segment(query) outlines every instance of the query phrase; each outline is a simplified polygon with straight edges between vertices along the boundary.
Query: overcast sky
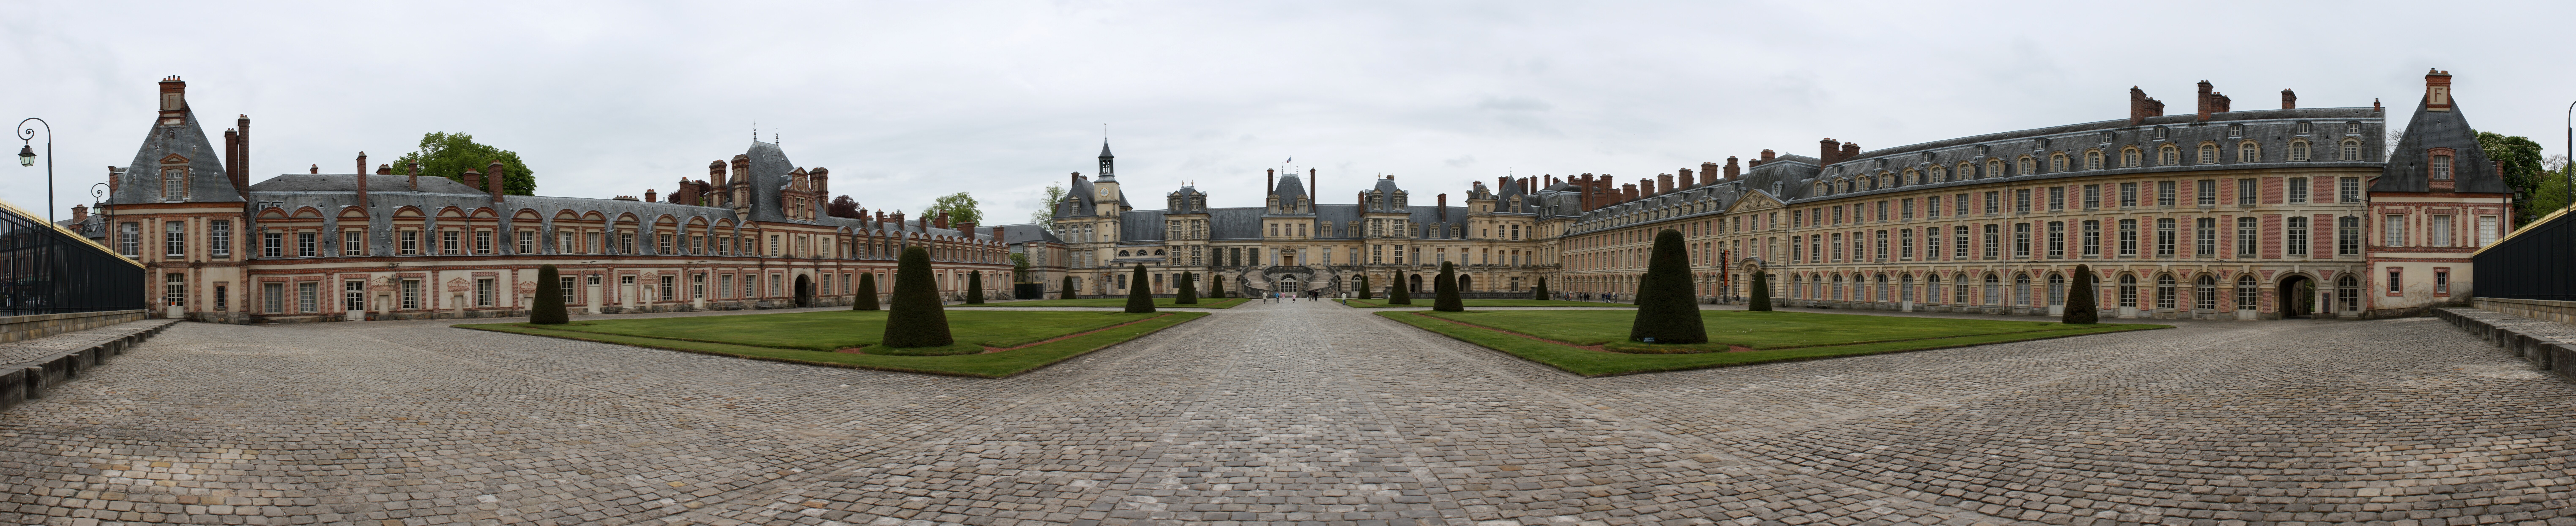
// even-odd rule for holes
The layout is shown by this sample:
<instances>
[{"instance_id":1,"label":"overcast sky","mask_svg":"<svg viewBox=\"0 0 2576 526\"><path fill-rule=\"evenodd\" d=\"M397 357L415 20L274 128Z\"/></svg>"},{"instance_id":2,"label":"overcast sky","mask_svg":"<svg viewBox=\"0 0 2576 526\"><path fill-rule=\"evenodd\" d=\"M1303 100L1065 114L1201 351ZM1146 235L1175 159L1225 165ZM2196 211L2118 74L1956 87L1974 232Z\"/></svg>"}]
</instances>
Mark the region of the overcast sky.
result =
<instances>
[{"instance_id":1,"label":"overcast sky","mask_svg":"<svg viewBox=\"0 0 2576 526\"><path fill-rule=\"evenodd\" d=\"M544 195L605 198L661 190L747 148L755 122L801 166L832 168L832 189L874 209L919 210L938 194L972 191L993 223L1025 221L1043 187L1092 169L1105 124L1130 196L1156 208L1160 194L1192 181L1220 206L1257 206L1264 168L1318 169L1325 202L1344 203L1373 174L1392 174L1420 199L1505 175L1608 173L1626 180L1772 149L1811 156L1824 136L1881 148L1967 135L2126 117L2126 88L2138 85L2179 113L2192 111L2193 83L2207 78L2245 110L2276 107L2279 89L2296 88L2302 107L2390 105L2396 126L2409 117L2428 66L2453 71L2465 115L2480 129L2529 136L2561 154L2566 106L2576 95L2562 26L2568 4L2219 2L2206 4L2053 2L1959 7L1936 3L1274 2L821 2L810 4L501 2L141 3L6 1L0 15L0 118L42 117L53 123L59 209L85 202L107 166L129 164L154 115L155 80L175 73L189 82L189 100L215 143L236 113L254 118L253 179L320 167L345 174L360 150L380 164L414 148L423 132L462 132L524 156ZM0 199L38 210L45 197L42 163L0 176Z\"/></svg>"}]
</instances>

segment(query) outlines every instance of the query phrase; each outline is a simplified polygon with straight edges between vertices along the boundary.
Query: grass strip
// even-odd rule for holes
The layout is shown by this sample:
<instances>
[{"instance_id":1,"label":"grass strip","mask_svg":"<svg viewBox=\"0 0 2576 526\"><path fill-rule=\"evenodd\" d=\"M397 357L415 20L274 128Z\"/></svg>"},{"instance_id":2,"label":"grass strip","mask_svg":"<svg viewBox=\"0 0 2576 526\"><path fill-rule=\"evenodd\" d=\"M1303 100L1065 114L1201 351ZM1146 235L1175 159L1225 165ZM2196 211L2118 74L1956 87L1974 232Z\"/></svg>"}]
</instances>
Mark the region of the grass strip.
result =
<instances>
[{"instance_id":1,"label":"grass strip","mask_svg":"<svg viewBox=\"0 0 2576 526\"><path fill-rule=\"evenodd\" d=\"M880 340L888 311L820 311L816 312L581 321L543 328L554 330L819 351L829 351L874 345ZM1007 348L1148 318L1150 314L1056 311L976 311L952 310L946 314L959 342Z\"/></svg>"},{"instance_id":2,"label":"grass strip","mask_svg":"<svg viewBox=\"0 0 2576 526\"><path fill-rule=\"evenodd\" d=\"M800 350L685 340L549 329L523 324L460 324L453 327L643 347L760 360L823 366L985 378L1005 378L1060 362L1209 315L1201 312L1170 312L1151 319L1059 341L1014 350L991 353L944 356L895 356Z\"/></svg>"},{"instance_id":3,"label":"grass strip","mask_svg":"<svg viewBox=\"0 0 2576 526\"><path fill-rule=\"evenodd\" d=\"M998 302L975 305L952 305L949 307L1102 307L1117 308L1126 306L1126 298L1108 298L1033 300ZM1200 298L1198 304L1175 304L1173 298L1155 298L1155 308L1188 308L1227 309L1248 302L1247 298Z\"/></svg>"},{"instance_id":4,"label":"grass strip","mask_svg":"<svg viewBox=\"0 0 2576 526\"><path fill-rule=\"evenodd\" d=\"M1571 308L1618 308L1633 309L1634 305L1614 303L1550 300L1508 299L1461 299L1462 305L1469 308L1480 307L1548 307ZM1396 305L1386 304L1384 299L1361 300L1357 299L1340 300L1348 307L1358 308L1416 307L1427 308L1431 306L1430 302L1418 300L1413 305Z\"/></svg>"},{"instance_id":5,"label":"grass strip","mask_svg":"<svg viewBox=\"0 0 2576 526\"><path fill-rule=\"evenodd\" d=\"M2045 331L1974 335L1848 345L1817 346L1743 352L1716 352L1685 354L1636 354L1596 351L1519 336L1485 328L1466 326L1414 312L1381 312L1376 314L1408 325L1588 377L1685 370L1929 350L2171 327L2164 325L2132 324L2106 324Z\"/></svg>"}]
</instances>

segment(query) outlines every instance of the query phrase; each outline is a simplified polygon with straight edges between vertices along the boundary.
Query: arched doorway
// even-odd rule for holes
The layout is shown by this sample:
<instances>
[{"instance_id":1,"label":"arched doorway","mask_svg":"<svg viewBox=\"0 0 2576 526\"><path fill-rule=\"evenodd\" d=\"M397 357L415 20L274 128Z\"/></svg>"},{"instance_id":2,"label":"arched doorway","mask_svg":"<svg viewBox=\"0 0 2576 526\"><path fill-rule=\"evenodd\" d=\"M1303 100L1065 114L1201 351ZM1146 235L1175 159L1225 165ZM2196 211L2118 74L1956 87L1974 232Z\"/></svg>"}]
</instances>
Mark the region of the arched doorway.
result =
<instances>
[{"instance_id":1,"label":"arched doorway","mask_svg":"<svg viewBox=\"0 0 2576 526\"><path fill-rule=\"evenodd\" d=\"M1472 277L1468 275L1461 274L1456 276L1457 284L1457 290L1461 292L1466 292L1474 290L1471 285Z\"/></svg>"},{"instance_id":2,"label":"arched doorway","mask_svg":"<svg viewBox=\"0 0 2576 526\"><path fill-rule=\"evenodd\" d=\"M1420 293L1422 289L1421 275L1417 274L1407 276L1407 283L1408 291L1415 293Z\"/></svg>"},{"instance_id":3,"label":"arched doorway","mask_svg":"<svg viewBox=\"0 0 2576 526\"><path fill-rule=\"evenodd\" d=\"M2281 315L2284 319L2306 317L2314 313L2315 281L2303 275L2294 275L2283 278L2277 289Z\"/></svg>"},{"instance_id":4,"label":"arched doorway","mask_svg":"<svg viewBox=\"0 0 2576 526\"><path fill-rule=\"evenodd\" d=\"M794 302L796 307L812 307L814 291L808 276L799 274L796 278Z\"/></svg>"}]
</instances>

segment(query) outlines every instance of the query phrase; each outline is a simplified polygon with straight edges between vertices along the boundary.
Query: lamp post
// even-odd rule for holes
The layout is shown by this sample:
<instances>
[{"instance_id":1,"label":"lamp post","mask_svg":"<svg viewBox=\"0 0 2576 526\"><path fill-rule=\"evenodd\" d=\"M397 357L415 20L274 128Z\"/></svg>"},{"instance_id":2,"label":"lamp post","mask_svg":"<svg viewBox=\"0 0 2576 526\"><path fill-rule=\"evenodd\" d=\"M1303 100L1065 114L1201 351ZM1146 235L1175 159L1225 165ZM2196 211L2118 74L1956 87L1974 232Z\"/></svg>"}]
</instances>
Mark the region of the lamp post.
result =
<instances>
[{"instance_id":1,"label":"lamp post","mask_svg":"<svg viewBox=\"0 0 2576 526\"><path fill-rule=\"evenodd\" d=\"M100 216L99 227L102 241L107 240L106 234L109 230L109 226L113 224L112 219L105 208L105 200L109 187L108 183L100 182L93 185L91 191L94 200L93 207L94 212ZM102 242L102 246L108 243ZM82 233L86 235L87 231Z\"/></svg>"},{"instance_id":2,"label":"lamp post","mask_svg":"<svg viewBox=\"0 0 2576 526\"><path fill-rule=\"evenodd\" d=\"M2567 154L2571 160L2566 166L2562 166L2562 170L2568 172L2562 176L2568 178L2567 196L2570 204L2576 204L2576 102L2571 102L2568 112L2568 139L2569 149Z\"/></svg>"},{"instance_id":3,"label":"lamp post","mask_svg":"<svg viewBox=\"0 0 2576 526\"><path fill-rule=\"evenodd\" d=\"M45 152L47 168L48 186L48 196L47 217L49 224L54 221L53 166L51 158L51 145L50 141L53 135L50 129L50 123L40 118L31 117L21 121L19 126L23 127L28 121L33 121L44 125L45 134L48 138L48 146ZM22 141L22 149L18 156L23 166L32 166L37 155L29 143L36 132L34 128L23 128L19 134Z\"/></svg>"}]
</instances>

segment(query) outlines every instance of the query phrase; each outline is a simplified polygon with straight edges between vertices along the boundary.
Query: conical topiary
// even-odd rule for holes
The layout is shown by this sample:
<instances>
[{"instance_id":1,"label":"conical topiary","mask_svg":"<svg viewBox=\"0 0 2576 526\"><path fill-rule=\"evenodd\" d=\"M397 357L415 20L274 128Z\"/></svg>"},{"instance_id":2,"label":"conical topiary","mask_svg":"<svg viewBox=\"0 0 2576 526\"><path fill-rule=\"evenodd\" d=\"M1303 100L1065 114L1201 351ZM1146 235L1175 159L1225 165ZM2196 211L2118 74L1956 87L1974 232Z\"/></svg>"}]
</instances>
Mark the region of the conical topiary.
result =
<instances>
[{"instance_id":1,"label":"conical topiary","mask_svg":"<svg viewBox=\"0 0 2576 526\"><path fill-rule=\"evenodd\" d=\"M1773 311L1768 283L1770 277L1763 272L1757 272L1752 276L1751 290L1748 311Z\"/></svg>"},{"instance_id":2,"label":"conical topiary","mask_svg":"<svg viewBox=\"0 0 2576 526\"><path fill-rule=\"evenodd\" d=\"M2062 315L2061 322L2071 324L2098 324L2098 314L2095 292L2096 287L2093 274L2087 265L2078 265L2074 271L2073 288L2067 296Z\"/></svg>"},{"instance_id":3,"label":"conical topiary","mask_svg":"<svg viewBox=\"0 0 2576 526\"><path fill-rule=\"evenodd\" d=\"M1144 267L1137 263L1127 285L1129 290L1128 300L1124 311L1128 313L1151 313L1155 311L1152 294L1146 287L1147 279Z\"/></svg>"},{"instance_id":4,"label":"conical topiary","mask_svg":"<svg viewBox=\"0 0 2576 526\"><path fill-rule=\"evenodd\" d=\"M1456 282L1453 262L1442 261L1440 273L1435 277L1434 284L1435 301L1433 310L1443 312L1460 312L1464 310Z\"/></svg>"},{"instance_id":5,"label":"conical topiary","mask_svg":"<svg viewBox=\"0 0 2576 526\"><path fill-rule=\"evenodd\" d=\"M1184 272L1180 276L1175 300L1175 304L1198 304L1195 283L1195 274L1191 272Z\"/></svg>"},{"instance_id":6,"label":"conical topiary","mask_svg":"<svg viewBox=\"0 0 2576 526\"><path fill-rule=\"evenodd\" d=\"M540 267L537 278L538 285L530 315L530 324L565 324L569 322L563 294L563 285L557 267L551 264L545 264Z\"/></svg>"},{"instance_id":7,"label":"conical topiary","mask_svg":"<svg viewBox=\"0 0 2576 526\"><path fill-rule=\"evenodd\" d=\"M1214 298L1224 298L1229 297L1227 292L1223 285L1224 278L1220 276L1211 281L1209 297Z\"/></svg>"},{"instance_id":8,"label":"conical topiary","mask_svg":"<svg viewBox=\"0 0 2576 526\"><path fill-rule=\"evenodd\" d=\"M856 294L854 298L852 311L875 311L880 309L878 287L873 273L861 273L859 277Z\"/></svg>"},{"instance_id":9,"label":"conical topiary","mask_svg":"<svg viewBox=\"0 0 2576 526\"><path fill-rule=\"evenodd\" d=\"M1629 339L1633 341L1650 341L1660 344L1687 344L1704 343L1708 340L1702 319L1693 297L1689 265L1681 232L1668 229L1657 233L1649 258L1647 271L1641 279L1636 301L1637 311Z\"/></svg>"},{"instance_id":10,"label":"conical topiary","mask_svg":"<svg viewBox=\"0 0 2576 526\"><path fill-rule=\"evenodd\" d=\"M1391 305L1408 305L1412 304L1410 294L1404 278L1399 274L1389 288L1391 289L1387 303Z\"/></svg>"},{"instance_id":11,"label":"conical topiary","mask_svg":"<svg viewBox=\"0 0 2576 526\"><path fill-rule=\"evenodd\" d=\"M1076 290L1074 278L1070 276L1063 277L1059 299L1064 299L1066 300L1075 299L1076 295Z\"/></svg>"},{"instance_id":12,"label":"conical topiary","mask_svg":"<svg viewBox=\"0 0 2576 526\"><path fill-rule=\"evenodd\" d=\"M1366 300L1373 299L1373 292L1368 275L1363 274L1359 276L1358 284L1360 289L1358 299Z\"/></svg>"},{"instance_id":13,"label":"conical topiary","mask_svg":"<svg viewBox=\"0 0 2576 526\"><path fill-rule=\"evenodd\" d=\"M921 247L907 248L901 257L896 274L894 291L880 345L892 348L941 347L954 344L941 299L933 281L928 252Z\"/></svg>"},{"instance_id":14,"label":"conical topiary","mask_svg":"<svg viewBox=\"0 0 2576 526\"><path fill-rule=\"evenodd\" d=\"M1551 299L1549 290L1548 289L1547 278L1542 276L1537 279L1536 286L1533 290L1533 300L1547 300Z\"/></svg>"},{"instance_id":15,"label":"conical topiary","mask_svg":"<svg viewBox=\"0 0 2576 526\"><path fill-rule=\"evenodd\" d=\"M965 302L967 304L982 304L986 302L984 296L980 276L980 270L976 271L970 271L968 278L968 290Z\"/></svg>"}]
</instances>

